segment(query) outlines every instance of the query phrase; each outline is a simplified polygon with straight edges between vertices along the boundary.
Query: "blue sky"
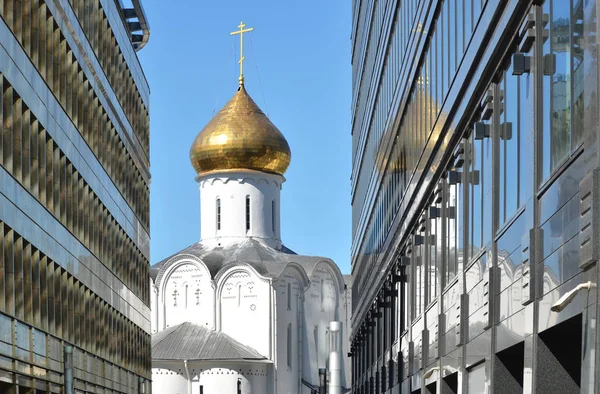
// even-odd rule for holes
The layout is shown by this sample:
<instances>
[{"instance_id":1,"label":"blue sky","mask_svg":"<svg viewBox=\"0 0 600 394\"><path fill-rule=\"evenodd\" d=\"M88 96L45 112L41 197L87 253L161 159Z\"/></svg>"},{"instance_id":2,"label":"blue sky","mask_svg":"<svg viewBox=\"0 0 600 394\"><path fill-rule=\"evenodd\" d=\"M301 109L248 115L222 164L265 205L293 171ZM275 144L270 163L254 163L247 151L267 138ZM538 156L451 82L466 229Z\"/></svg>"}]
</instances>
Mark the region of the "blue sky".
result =
<instances>
[{"instance_id":1,"label":"blue sky","mask_svg":"<svg viewBox=\"0 0 600 394\"><path fill-rule=\"evenodd\" d=\"M286 137L292 150L292 160L282 191L282 236L284 244L300 254L328 256L333 259L345 274L350 272L351 214L349 187L351 164L350 108L351 92L350 36L351 6L350 0L260 1L223 0L219 1L180 0L175 2L159 0L144 0L143 4L151 26L150 42L139 54L151 91L151 260L153 264L199 240L199 194L189 159L189 148L196 135L235 92L237 86L239 41L229 35L242 20L255 30L245 36L245 75L247 91Z\"/></svg>"}]
</instances>

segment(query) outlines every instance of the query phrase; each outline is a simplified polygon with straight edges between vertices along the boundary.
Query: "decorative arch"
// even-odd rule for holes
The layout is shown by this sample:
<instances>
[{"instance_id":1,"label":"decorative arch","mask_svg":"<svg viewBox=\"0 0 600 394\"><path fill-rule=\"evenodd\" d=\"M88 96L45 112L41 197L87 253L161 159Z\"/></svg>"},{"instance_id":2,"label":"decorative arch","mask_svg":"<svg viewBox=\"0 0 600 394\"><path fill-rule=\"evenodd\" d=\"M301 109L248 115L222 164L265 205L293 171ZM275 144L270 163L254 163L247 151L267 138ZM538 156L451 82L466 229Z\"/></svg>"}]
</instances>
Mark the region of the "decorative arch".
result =
<instances>
[{"instance_id":1,"label":"decorative arch","mask_svg":"<svg viewBox=\"0 0 600 394\"><path fill-rule=\"evenodd\" d=\"M339 268L333 261L329 259L323 258L316 263L311 269L310 273L307 273L308 277L310 278L309 281L312 280L313 273L319 265L323 264L327 266L331 271L334 277L340 293L342 293L345 289L345 283L343 277Z\"/></svg>"},{"instance_id":2,"label":"decorative arch","mask_svg":"<svg viewBox=\"0 0 600 394\"><path fill-rule=\"evenodd\" d=\"M269 279L264 277L257 272L252 266L246 263L240 262L234 262L225 265L221 268L215 277L214 281L216 288L216 300L220 299L221 294L223 286L229 276L237 272L241 272L245 271L254 276L259 280L268 284L270 281Z\"/></svg>"},{"instance_id":3,"label":"decorative arch","mask_svg":"<svg viewBox=\"0 0 600 394\"><path fill-rule=\"evenodd\" d=\"M202 182L203 187L207 184L211 185L211 186L218 182L222 184L227 183L220 177L215 177L207 179L206 179L203 181Z\"/></svg>"},{"instance_id":4,"label":"decorative arch","mask_svg":"<svg viewBox=\"0 0 600 394\"><path fill-rule=\"evenodd\" d=\"M207 266L198 258L188 254L179 254L169 259L159 271L156 282L157 293L156 297L157 306L154 318L158 327L162 329L187 320L194 321L199 324L214 325L214 309L215 285ZM184 266L181 279L174 280L172 276Z\"/></svg>"},{"instance_id":5,"label":"decorative arch","mask_svg":"<svg viewBox=\"0 0 600 394\"><path fill-rule=\"evenodd\" d=\"M218 182L222 184L226 184L232 182L237 182L241 184L247 183L257 185L261 183L272 184L280 188L285 178L281 175L282 181L278 181L277 179L270 179L257 173L255 177L244 176L244 174L232 174L228 175L224 174L221 176L215 176L198 180L201 188L203 188L207 185L213 185Z\"/></svg>"},{"instance_id":6,"label":"decorative arch","mask_svg":"<svg viewBox=\"0 0 600 394\"><path fill-rule=\"evenodd\" d=\"M167 261L163 267L161 267L156 279L155 285L159 290L159 292L164 298L165 288L171 275L180 267L187 264L192 264L205 273L210 280L211 286L214 291L215 285L213 280L212 280L210 272L204 263L197 257L187 254L181 254L173 257Z\"/></svg>"},{"instance_id":7,"label":"decorative arch","mask_svg":"<svg viewBox=\"0 0 600 394\"><path fill-rule=\"evenodd\" d=\"M304 290L308 287L310 283L310 279L307 274L303 266L299 264L294 262L289 262L291 263L287 263L281 274L276 278L278 279L282 278L286 272L292 271L294 275L303 288Z\"/></svg>"},{"instance_id":8,"label":"decorative arch","mask_svg":"<svg viewBox=\"0 0 600 394\"><path fill-rule=\"evenodd\" d=\"M256 180L252 178L241 178L243 179L238 179L238 180L240 184L244 184L246 183L256 185L258 184Z\"/></svg>"}]
</instances>

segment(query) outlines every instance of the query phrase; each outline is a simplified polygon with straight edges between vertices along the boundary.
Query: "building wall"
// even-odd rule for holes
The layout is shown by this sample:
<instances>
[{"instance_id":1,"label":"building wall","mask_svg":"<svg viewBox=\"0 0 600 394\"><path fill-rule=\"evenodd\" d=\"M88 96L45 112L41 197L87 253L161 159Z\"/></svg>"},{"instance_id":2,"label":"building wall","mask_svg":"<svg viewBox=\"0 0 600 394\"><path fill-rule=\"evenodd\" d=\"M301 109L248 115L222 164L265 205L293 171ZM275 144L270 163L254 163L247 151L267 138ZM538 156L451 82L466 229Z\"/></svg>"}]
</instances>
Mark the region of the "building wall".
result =
<instances>
[{"instance_id":1,"label":"building wall","mask_svg":"<svg viewBox=\"0 0 600 394\"><path fill-rule=\"evenodd\" d=\"M598 233L590 217L595 215L598 192L598 80L596 26L596 2L545 0L540 6L516 1L354 1L353 6L353 242L352 251L353 293L352 354L354 392L520 392L597 391L598 372L594 369L597 338L594 321L598 311L598 292L582 290L563 311L551 311L552 305L579 284L598 281L597 257Z\"/></svg>"},{"instance_id":2,"label":"building wall","mask_svg":"<svg viewBox=\"0 0 600 394\"><path fill-rule=\"evenodd\" d=\"M86 2L85 11L81 1L30 2L6 1L0 6L0 207L0 298L1 354L5 361L0 366L0 378L22 387L33 387L42 391L58 392L63 384L63 347L68 344L74 346L74 365L75 389L138 392L139 377L150 378L149 253L148 86L115 1L107 0Z\"/></svg>"}]
</instances>

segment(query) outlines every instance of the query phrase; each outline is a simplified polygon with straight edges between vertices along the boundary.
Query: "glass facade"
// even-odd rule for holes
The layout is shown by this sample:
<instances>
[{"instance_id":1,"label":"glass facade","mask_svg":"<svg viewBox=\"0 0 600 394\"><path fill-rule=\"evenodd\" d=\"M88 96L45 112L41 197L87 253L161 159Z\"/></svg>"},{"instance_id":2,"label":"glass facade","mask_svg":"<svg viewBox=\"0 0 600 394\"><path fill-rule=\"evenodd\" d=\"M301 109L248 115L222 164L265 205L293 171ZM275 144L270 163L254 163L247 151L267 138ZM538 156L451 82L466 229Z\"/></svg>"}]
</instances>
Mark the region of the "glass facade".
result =
<instances>
[{"instance_id":1,"label":"glass facade","mask_svg":"<svg viewBox=\"0 0 600 394\"><path fill-rule=\"evenodd\" d=\"M552 376L562 376L580 392L596 392L599 376L594 368L596 345L595 317L600 312L597 292L578 285L598 281L599 229L600 173L598 155L598 70L596 1L590 0L501 1L488 0L398 1L390 0L354 0L353 5L352 50L353 80L352 133L353 144L352 197L352 237L353 312L352 331L353 391L357 393L468 392L558 392L564 389ZM584 349L575 356L556 350L560 333L581 339L572 346ZM580 292L563 306L561 297L570 291Z\"/></svg>"},{"instance_id":2,"label":"glass facade","mask_svg":"<svg viewBox=\"0 0 600 394\"><path fill-rule=\"evenodd\" d=\"M63 393L69 382L76 392L138 393L150 389L151 370L149 304L149 88L138 59L127 22L132 10L123 10L121 2L110 0L17 1L3 0L0 4L0 392ZM69 368L73 378L68 380Z\"/></svg>"}]
</instances>

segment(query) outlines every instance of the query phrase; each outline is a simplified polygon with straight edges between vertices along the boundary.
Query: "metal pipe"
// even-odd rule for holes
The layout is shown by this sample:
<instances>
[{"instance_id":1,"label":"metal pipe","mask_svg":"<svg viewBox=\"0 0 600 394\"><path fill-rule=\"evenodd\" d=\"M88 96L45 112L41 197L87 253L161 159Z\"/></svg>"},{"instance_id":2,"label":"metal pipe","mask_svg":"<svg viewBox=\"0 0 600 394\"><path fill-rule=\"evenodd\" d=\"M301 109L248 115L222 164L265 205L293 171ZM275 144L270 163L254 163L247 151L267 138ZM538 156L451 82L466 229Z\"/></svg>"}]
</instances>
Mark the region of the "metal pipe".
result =
<instances>
[{"instance_id":1,"label":"metal pipe","mask_svg":"<svg viewBox=\"0 0 600 394\"><path fill-rule=\"evenodd\" d=\"M188 360L184 360L184 367L186 372L187 378L187 384L188 388L187 392L188 394L192 394L192 381L189 372L188 364Z\"/></svg>"},{"instance_id":2,"label":"metal pipe","mask_svg":"<svg viewBox=\"0 0 600 394\"><path fill-rule=\"evenodd\" d=\"M73 347L70 345L64 345L64 378L65 394L73 394L73 374L72 365Z\"/></svg>"},{"instance_id":3,"label":"metal pipe","mask_svg":"<svg viewBox=\"0 0 600 394\"><path fill-rule=\"evenodd\" d=\"M319 394L327 394L327 369L325 368L319 368Z\"/></svg>"},{"instance_id":4,"label":"metal pipe","mask_svg":"<svg viewBox=\"0 0 600 394\"><path fill-rule=\"evenodd\" d=\"M338 321L332 321L329 326L330 336L329 374L329 379L328 390L329 394L342 394L342 357L341 334L342 322Z\"/></svg>"}]
</instances>

